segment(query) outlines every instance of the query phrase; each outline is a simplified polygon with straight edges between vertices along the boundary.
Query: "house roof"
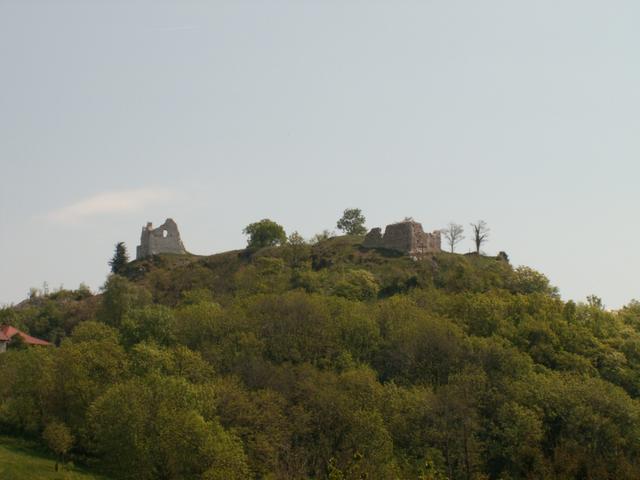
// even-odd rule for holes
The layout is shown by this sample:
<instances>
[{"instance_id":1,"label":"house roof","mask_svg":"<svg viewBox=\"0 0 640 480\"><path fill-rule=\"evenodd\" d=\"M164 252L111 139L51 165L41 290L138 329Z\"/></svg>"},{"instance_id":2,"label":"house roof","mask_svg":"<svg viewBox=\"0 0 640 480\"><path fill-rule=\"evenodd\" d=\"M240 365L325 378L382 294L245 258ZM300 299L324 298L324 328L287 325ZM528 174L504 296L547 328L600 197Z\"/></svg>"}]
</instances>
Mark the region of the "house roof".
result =
<instances>
[{"instance_id":1,"label":"house roof","mask_svg":"<svg viewBox=\"0 0 640 480\"><path fill-rule=\"evenodd\" d=\"M31 336L23 332L12 326L6 325L2 325L0 328L0 341L7 341L16 335L19 335L22 339L24 343L31 345L51 345L51 343Z\"/></svg>"}]
</instances>

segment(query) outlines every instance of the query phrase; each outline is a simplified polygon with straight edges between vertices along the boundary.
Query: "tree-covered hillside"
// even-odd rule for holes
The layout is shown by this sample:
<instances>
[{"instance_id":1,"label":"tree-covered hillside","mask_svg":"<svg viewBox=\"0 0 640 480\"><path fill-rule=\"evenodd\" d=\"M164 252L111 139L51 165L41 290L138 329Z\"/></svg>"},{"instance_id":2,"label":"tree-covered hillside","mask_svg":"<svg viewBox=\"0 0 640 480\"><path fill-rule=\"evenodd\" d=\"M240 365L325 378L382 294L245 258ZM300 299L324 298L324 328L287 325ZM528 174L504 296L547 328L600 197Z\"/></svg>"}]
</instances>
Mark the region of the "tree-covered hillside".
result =
<instances>
[{"instance_id":1,"label":"tree-covered hillside","mask_svg":"<svg viewBox=\"0 0 640 480\"><path fill-rule=\"evenodd\" d=\"M512 268L507 258L441 253L417 260L389 251L362 248L360 236L329 237L313 245L298 241L204 257L163 255L119 266L119 275L109 276L99 296L84 289L33 295L28 301L0 311L0 321L56 343L57 348L14 348L0 356L0 433L39 439L50 424L65 426L74 441L70 456L118 479L466 479L640 479L640 304L633 302L618 312L605 311L596 296L583 303L563 302L545 276L527 267Z\"/></svg>"}]
</instances>

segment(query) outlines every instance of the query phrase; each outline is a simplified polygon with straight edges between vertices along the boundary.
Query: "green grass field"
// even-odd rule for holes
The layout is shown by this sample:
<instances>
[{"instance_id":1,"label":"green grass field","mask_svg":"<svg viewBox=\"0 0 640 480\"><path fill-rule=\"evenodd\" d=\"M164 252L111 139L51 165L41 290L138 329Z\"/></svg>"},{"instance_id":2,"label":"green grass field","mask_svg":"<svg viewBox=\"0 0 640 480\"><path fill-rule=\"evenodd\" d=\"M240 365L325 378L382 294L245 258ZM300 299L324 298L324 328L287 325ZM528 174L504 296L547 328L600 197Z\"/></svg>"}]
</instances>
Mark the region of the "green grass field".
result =
<instances>
[{"instance_id":1,"label":"green grass field","mask_svg":"<svg viewBox=\"0 0 640 480\"><path fill-rule=\"evenodd\" d=\"M53 458L42 453L36 449L30 444L21 440L0 436L0 479L5 480L106 480L105 477L90 474L76 468L67 467L55 473L55 462Z\"/></svg>"}]
</instances>

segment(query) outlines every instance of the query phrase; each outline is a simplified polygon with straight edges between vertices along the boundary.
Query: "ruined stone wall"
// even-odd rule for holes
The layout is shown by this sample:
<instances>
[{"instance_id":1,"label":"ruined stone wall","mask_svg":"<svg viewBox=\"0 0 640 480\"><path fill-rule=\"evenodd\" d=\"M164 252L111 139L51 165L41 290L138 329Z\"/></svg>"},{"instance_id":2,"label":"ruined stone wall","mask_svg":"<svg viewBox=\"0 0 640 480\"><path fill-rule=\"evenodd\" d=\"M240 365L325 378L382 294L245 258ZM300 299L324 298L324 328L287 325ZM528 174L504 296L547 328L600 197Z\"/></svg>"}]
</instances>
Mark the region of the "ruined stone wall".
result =
<instances>
[{"instance_id":1,"label":"ruined stone wall","mask_svg":"<svg viewBox=\"0 0 640 480\"><path fill-rule=\"evenodd\" d=\"M381 228L377 227L372 229L365 237L363 242L363 246L370 248L383 247L383 237L381 232Z\"/></svg>"},{"instance_id":2,"label":"ruined stone wall","mask_svg":"<svg viewBox=\"0 0 640 480\"><path fill-rule=\"evenodd\" d=\"M441 251L441 241L440 232L436 231L432 233L425 233L420 223L412 221L406 221L388 225L385 229L384 235L381 235L381 228L373 228L365 237L363 246L369 248L386 248L403 252L413 256L418 256Z\"/></svg>"},{"instance_id":3,"label":"ruined stone wall","mask_svg":"<svg viewBox=\"0 0 640 480\"><path fill-rule=\"evenodd\" d=\"M439 231L428 233L424 232L420 224L415 223L413 234L414 244L410 253L417 255L424 253L431 253L441 251L441 236Z\"/></svg>"},{"instance_id":4,"label":"ruined stone wall","mask_svg":"<svg viewBox=\"0 0 640 480\"><path fill-rule=\"evenodd\" d=\"M164 253L185 254L186 250L181 240L179 231L177 225L173 220L169 218L160 226L154 229L150 221L142 230L141 237L141 244L137 247L136 258L139 259L158 254Z\"/></svg>"},{"instance_id":5,"label":"ruined stone wall","mask_svg":"<svg viewBox=\"0 0 640 480\"><path fill-rule=\"evenodd\" d=\"M410 222L402 222L395 224L389 225L385 228L385 232L383 238L383 244L385 248L387 248L409 253L415 248L415 233L413 226Z\"/></svg>"}]
</instances>

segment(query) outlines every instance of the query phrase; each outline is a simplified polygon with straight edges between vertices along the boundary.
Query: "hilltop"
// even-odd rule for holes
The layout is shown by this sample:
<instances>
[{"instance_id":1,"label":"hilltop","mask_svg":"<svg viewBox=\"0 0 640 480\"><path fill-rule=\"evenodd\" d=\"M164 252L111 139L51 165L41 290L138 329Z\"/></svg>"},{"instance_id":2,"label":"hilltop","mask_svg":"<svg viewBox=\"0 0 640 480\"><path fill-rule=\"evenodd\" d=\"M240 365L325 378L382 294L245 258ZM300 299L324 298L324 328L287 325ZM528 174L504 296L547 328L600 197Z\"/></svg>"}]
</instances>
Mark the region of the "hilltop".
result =
<instances>
[{"instance_id":1,"label":"hilltop","mask_svg":"<svg viewBox=\"0 0 640 480\"><path fill-rule=\"evenodd\" d=\"M412 479L637 478L640 473L640 306L633 302L618 312L605 311L596 296L584 303L564 302L543 274L526 267L513 268L506 256L461 255L439 252L412 258L394 250L363 247L363 235L326 238L312 245L301 241L205 256L160 254L130 262L95 295L85 289L37 295L19 305L0 311L0 320L56 343L60 347L8 351L0 356L4 380L0 388L0 431L37 438L52 418L63 423L74 437L72 453L78 461L89 461L114 478L251 478Z\"/></svg>"}]
</instances>

